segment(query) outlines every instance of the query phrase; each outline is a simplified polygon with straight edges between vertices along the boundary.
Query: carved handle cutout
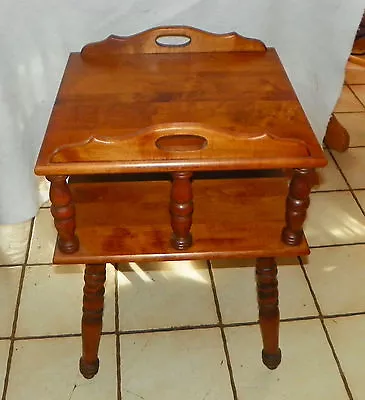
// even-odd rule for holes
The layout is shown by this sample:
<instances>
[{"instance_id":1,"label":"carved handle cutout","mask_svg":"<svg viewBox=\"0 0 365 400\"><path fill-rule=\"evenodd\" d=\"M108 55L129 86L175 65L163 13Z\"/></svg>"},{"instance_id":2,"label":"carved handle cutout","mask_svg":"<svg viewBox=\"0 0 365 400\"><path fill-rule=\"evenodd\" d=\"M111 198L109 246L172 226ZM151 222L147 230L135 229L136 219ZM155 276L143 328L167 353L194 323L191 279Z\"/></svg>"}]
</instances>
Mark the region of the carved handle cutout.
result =
<instances>
[{"instance_id":1,"label":"carved handle cutout","mask_svg":"<svg viewBox=\"0 0 365 400\"><path fill-rule=\"evenodd\" d=\"M175 36L169 35L161 35L163 36L158 36L155 40L156 44L162 47L183 47L188 46L191 42L191 37L184 35L173 35Z\"/></svg>"},{"instance_id":2,"label":"carved handle cutout","mask_svg":"<svg viewBox=\"0 0 365 400\"><path fill-rule=\"evenodd\" d=\"M160 165L174 164L178 160L190 165L208 165L211 161L215 167L216 162L223 162L232 166L237 165L241 167L250 164L257 159L261 169L265 159L272 166L273 160L285 159L287 163L296 158L305 158L311 156L307 144L301 140L281 138L265 133L256 133L247 134L243 132L228 131L214 128L197 123L185 123L181 122L153 125L149 126L138 131L116 137L91 137L81 142L67 144L56 149L50 157L50 163L79 162L88 162L95 161L108 162L115 161L127 165L143 165L150 163L155 166Z\"/></svg>"},{"instance_id":3,"label":"carved handle cutout","mask_svg":"<svg viewBox=\"0 0 365 400\"><path fill-rule=\"evenodd\" d=\"M202 136L196 135L167 135L157 139L155 143L156 147L162 150L172 152L197 151L203 149L207 146L208 140Z\"/></svg>"},{"instance_id":4,"label":"carved handle cutout","mask_svg":"<svg viewBox=\"0 0 365 400\"><path fill-rule=\"evenodd\" d=\"M113 35L102 41L86 45L81 51L81 55L84 60L103 63L116 61L122 54L159 54L163 53L230 52L256 52L261 53L266 51L266 47L261 41L254 39L246 38L234 32L222 34L211 33L187 26L162 26L139 33L135 35L122 37Z\"/></svg>"}]
</instances>

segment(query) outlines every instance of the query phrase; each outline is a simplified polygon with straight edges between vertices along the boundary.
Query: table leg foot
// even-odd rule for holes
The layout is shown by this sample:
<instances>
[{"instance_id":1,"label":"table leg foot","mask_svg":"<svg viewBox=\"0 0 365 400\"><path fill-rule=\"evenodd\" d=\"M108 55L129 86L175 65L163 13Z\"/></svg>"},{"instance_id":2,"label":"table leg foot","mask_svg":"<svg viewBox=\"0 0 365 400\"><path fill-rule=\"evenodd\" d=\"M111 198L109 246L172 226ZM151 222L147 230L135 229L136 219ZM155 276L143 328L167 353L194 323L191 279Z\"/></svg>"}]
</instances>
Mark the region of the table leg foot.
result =
<instances>
[{"instance_id":1,"label":"table leg foot","mask_svg":"<svg viewBox=\"0 0 365 400\"><path fill-rule=\"evenodd\" d=\"M98 357L94 363L87 363L81 356L79 363L79 368L81 373L86 379L90 379L94 377L97 373L99 369L99 361Z\"/></svg>"},{"instance_id":2,"label":"table leg foot","mask_svg":"<svg viewBox=\"0 0 365 400\"><path fill-rule=\"evenodd\" d=\"M262 350L262 360L264 365L268 368L272 370L276 369L279 365L281 362L282 357L280 348L279 350L278 348L278 352L273 354L269 354Z\"/></svg>"}]
</instances>

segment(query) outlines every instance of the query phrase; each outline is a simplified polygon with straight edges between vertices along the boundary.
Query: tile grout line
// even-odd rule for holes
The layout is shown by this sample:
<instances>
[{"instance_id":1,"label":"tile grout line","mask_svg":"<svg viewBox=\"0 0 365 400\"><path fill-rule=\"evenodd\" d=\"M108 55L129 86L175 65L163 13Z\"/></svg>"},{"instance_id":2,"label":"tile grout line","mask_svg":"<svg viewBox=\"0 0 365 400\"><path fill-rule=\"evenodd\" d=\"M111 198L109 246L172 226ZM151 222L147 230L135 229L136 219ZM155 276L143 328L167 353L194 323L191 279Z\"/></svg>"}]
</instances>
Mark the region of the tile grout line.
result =
<instances>
[{"instance_id":1,"label":"tile grout line","mask_svg":"<svg viewBox=\"0 0 365 400\"><path fill-rule=\"evenodd\" d=\"M309 246L310 249L318 249L325 248L338 247L355 246L360 245L364 245L365 243L365 242L355 242L351 243L342 243L323 245L319 245Z\"/></svg>"},{"instance_id":2,"label":"tile grout line","mask_svg":"<svg viewBox=\"0 0 365 400\"><path fill-rule=\"evenodd\" d=\"M355 195L354 190L347 179L339 164L333 154L331 150L329 150L329 153L331 156L338 169L345 181L349 188L349 190L353 198L357 205L360 209L361 213L365 216L365 212L357 198L356 193Z\"/></svg>"},{"instance_id":3,"label":"tile grout line","mask_svg":"<svg viewBox=\"0 0 365 400\"><path fill-rule=\"evenodd\" d=\"M259 321L257 320L258 321L242 322L238 322L224 323L221 325L225 328L238 327L245 327L250 326L259 325ZM286 318L280 319L280 323L292 322L319 319L319 315L309 315L311 316L296 317Z\"/></svg>"},{"instance_id":4,"label":"tile grout line","mask_svg":"<svg viewBox=\"0 0 365 400\"><path fill-rule=\"evenodd\" d=\"M354 96L360 103L362 105L363 109L362 111L358 111L360 112L364 112L365 110L365 104L363 102L358 96L352 88L352 84L346 84L347 88L348 87L350 91Z\"/></svg>"},{"instance_id":5,"label":"tile grout line","mask_svg":"<svg viewBox=\"0 0 365 400\"><path fill-rule=\"evenodd\" d=\"M219 328L220 324L211 324L207 325L182 326L162 328L156 328L115 332L116 331L105 331L101 333L101 336L109 336L113 335L124 336L139 334L159 333L181 331L210 329ZM14 341L38 340L49 339L81 337L81 333L68 333L64 334L43 335L35 336L22 336L14 337ZM356 316L365 315L365 311L322 315L323 320L335 318L346 318ZM222 328L243 327L258 325L260 321L250 321L246 322L239 322L221 323ZM307 316L284 318L280 319L280 323L303 321L319 319L322 318L318 315L311 315ZM5 337L0 337L0 341L8 340L12 337L3 336Z\"/></svg>"},{"instance_id":6,"label":"tile grout line","mask_svg":"<svg viewBox=\"0 0 365 400\"><path fill-rule=\"evenodd\" d=\"M124 336L147 333L158 333L180 331L210 329L219 328L220 324L216 324L185 326L181 326L161 328L155 328L135 330L130 330L117 332L113 331L105 331L101 333L101 336L106 336L115 335ZM14 341L36 340L64 338L81 337L81 333L66 333L64 334L59 334L41 335L37 336L33 335L25 336L20 336L14 337ZM350 312L346 313L330 314L322 315L323 319L342 318L365 315L365 310L363 311ZM280 323L302 321L320 319L320 315L306 315L308 316L284 318L280 319ZM260 324L258 320L254 321L221 323L221 326L225 328L251 326ZM10 340L11 336L0 336L0 341Z\"/></svg>"},{"instance_id":7,"label":"tile grout line","mask_svg":"<svg viewBox=\"0 0 365 400\"><path fill-rule=\"evenodd\" d=\"M217 324L198 325L190 326L181 326L167 327L161 328L139 329L123 331L121 331L117 334L120 336L129 335L149 333L153 333L172 332L177 331L198 330L216 328L220 327L221 326L217 323Z\"/></svg>"},{"instance_id":8,"label":"tile grout line","mask_svg":"<svg viewBox=\"0 0 365 400\"><path fill-rule=\"evenodd\" d=\"M311 194L322 193L327 193L344 192L348 192L351 190L347 189L330 189L326 190L313 190L312 189Z\"/></svg>"},{"instance_id":9,"label":"tile grout line","mask_svg":"<svg viewBox=\"0 0 365 400\"><path fill-rule=\"evenodd\" d=\"M115 276L114 280L115 286L115 328L116 336L115 334L116 346L116 360L117 366L116 364L117 385L117 400L122 400L121 369L121 350L120 343L119 328L120 330L119 323L119 301L118 278L118 268L114 265L115 271Z\"/></svg>"},{"instance_id":10,"label":"tile grout line","mask_svg":"<svg viewBox=\"0 0 365 400\"><path fill-rule=\"evenodd\" d=\"M308 275L300 256L298 258L299 262L303 273L310 291L312 296L319 315L319 319L321 323L323 329L328 343L337 366L340 375L344 385L349 398L349 400L354 400L352 393L343 370L341 364L337 355L329 333L324 321L325 319L323 316L318 300L316 296Z\"/></svg>"},{"instance_id":11,"label":"tile grout line","mask_svg":"<svg viewBox=\"0 0 365 400\"><path fill-rule=\"evenodd\" d=\"M22 336L14 337L14 341L38 340L49 339L54 339L69 338L80 337L83 335L80 333L68 333L64 334L59 334L41 335L37 336L33 335L27 336ZM106 331L101 333L101 336L105 336L116 335L115 331Z\"/></svg>"},{"instance_id":12,"label":"tile grout line","mask_svg":"<svg viewBox=\"0 0 365 400\"><path fill-rule=\"evenodd\" d=\"M25 255L24 263L23 261L22 265L21 274L19 281L18 291L17 295L16 304L13 321L11 334L10 339L10 343L6 368L3 387L2 400L6 400L6 397L9 380L10 371L12 358L14 347L14 341L18 319L19 309L21 299L21 295L24 281L26 268L26 264L28 260L30 249L31 241L33 233L34 225L35 218L33 218L31 222Z\"/></svg>"},{"instance_id":13,"label":"tile grout line","mask_svg":"<svg viewBox=\"0 0 365 400\"><path fill-rule=\"evenodd\" d=\"M354 200L360 209L361 213L365 216L365 210L362 206L357 197L355 191L351 191L351 193L353 197Z\"/></svg>"},{"instance_id":14,"label":"tile grout line","mask_svg":"<svg viewBox=\"0 0 365 400\"><path fill-rule=\"evenodd\" d=\"M342 318L346 318L356 316L360 316L365 315L365 311L359 311L357 312L342 313L334 314L323 315L323 319L326 320L324 319Z\"/></svg>"},{"instance_id":15,"label":"tile grout line","mask_svg":"<svg viewBox=\"0 0 365 400\"><path fill-rule=\"evenodd\" d=\"M40 262L38 263L27 263L27 266L51 266L51 267L55 265L61 265L59 264L53 264L52 262L48 263ZM61 264L64 265L69 265L67 264Z\"/></svg>"},{"instance_id":16,"label":"tile grout line","mask_svg":"<svg viewBox=\"0 0 365 400\"><path fill-rule=\"evenodd\" d=\"M237 390L234 379L233 370L230 358L227 341L223 326L221 310L220 309L218 297L214 279L211 261L207 260L208 271L209 273L214 300L217 315L224 349L224 351L226 358L227 366L229 374L231 386L232 391L234 400L238 400Z\"/></svg>"}]
</instances>

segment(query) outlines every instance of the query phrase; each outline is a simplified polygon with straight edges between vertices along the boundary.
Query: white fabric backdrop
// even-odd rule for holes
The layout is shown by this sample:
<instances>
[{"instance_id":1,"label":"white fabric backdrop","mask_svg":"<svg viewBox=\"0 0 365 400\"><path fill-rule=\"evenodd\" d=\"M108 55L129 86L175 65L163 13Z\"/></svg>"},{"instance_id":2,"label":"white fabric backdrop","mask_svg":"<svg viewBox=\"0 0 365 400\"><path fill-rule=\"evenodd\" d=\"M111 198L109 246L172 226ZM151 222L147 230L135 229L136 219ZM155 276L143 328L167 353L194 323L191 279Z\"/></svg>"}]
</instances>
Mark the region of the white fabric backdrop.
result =
<instances>
[{"instance_id":1,"label":"white fabric backdrop","mask_svg":"<svg viewBox=\"0 0 365 400\"><path fill-rule=\"evenodd\" d=\"M241 34L259 38L268 45L276 47L302 104L319 139L322 140L328 120L339 94L343 80L344 66L365 5L365 0L141 0L30 0L24 1L2 0L0 6L0 49L1 53L0 76L0 224L20 222L35 215L39 205L38 182L33 173L33 168L69 51L79 51L84 44L102 39L111 33L127 35L158 25L183 24L190 25L214 32L236 31Z\"/></svg>"}]
</instances>

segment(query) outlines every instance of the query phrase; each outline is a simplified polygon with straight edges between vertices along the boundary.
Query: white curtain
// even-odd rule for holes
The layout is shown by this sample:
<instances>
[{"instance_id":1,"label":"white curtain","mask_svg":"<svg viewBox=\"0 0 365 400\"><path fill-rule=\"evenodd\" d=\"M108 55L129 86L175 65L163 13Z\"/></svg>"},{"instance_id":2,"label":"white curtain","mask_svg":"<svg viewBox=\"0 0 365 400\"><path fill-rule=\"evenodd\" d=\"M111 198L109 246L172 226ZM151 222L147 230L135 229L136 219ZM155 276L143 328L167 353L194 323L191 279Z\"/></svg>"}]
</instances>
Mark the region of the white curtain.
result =
<instances>
[{"instance_id":1,"label":"white curtain","mask_svg":"<svg viewBox=\"0 0 365 400\"><path fill-rule=\"evenodd\" d=\"M130 0L30 0L24 1L2 0L0 6L0 170L0 224L13 223L28 219L35 215L39 205L38 182L32 171L67 58L70 51L79 51L84 44L102 39L111 33L127 35L158 25L184 24L215 32L235 31L246 36L259 38L268 45L276 47L293 85L319 140L323 139L327 122L339 95L343 79L345 63L365 5L365 0Z\"/></svg>"}]
</instances>

